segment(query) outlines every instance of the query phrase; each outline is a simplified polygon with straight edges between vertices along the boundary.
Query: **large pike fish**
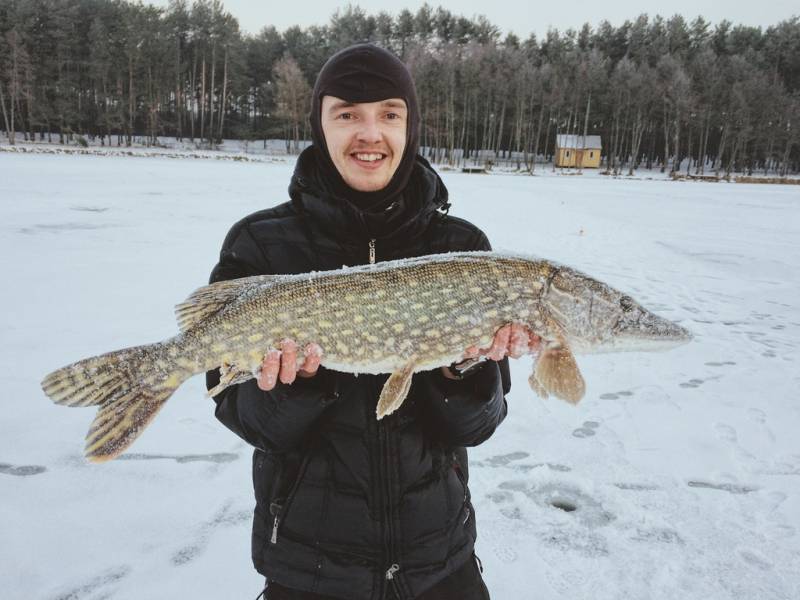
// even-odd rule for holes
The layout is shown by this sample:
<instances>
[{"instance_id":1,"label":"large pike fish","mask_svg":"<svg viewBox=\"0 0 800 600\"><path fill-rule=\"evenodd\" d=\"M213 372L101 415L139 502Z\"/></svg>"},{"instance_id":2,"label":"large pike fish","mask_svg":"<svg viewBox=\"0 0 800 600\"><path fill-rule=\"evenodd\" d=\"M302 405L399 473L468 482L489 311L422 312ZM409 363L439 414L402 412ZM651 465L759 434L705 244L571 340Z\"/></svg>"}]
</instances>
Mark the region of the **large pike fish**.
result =
<instances>
[{"instance_id":1,"label":"large pike fish","mask_svg":"<svg viewBox=\"0 0 800 600\"><path fill-rule=\"evenodd\" d=\"M437 255L298 275L264 275L217 283L200 288L175 309L181 333L162 342L120 350L74 363L45 376L41 387L55 403L70 406L100 406L87 436L85 452L90 461L101 462L118 456L136 439L171 395L188 377L221 367L222 383L210 392L216 394L228 386L254 377L267 350L289 337L302 347L316 341L323 349L322 364L328 368L353 373L391 373L381 393L377 407L378 419L396 410L407 396L413 373L457 362L468 346L488 347L496 331L506 323L522 322L543 339L529 384L541 396L553 395L575 404L585 394L585 384L572 353L663 349L688 341L692 337L685 329L644 309L627 295L573 269L547 261L488 252L470 252Z\"/></svg>"}]
</instances>

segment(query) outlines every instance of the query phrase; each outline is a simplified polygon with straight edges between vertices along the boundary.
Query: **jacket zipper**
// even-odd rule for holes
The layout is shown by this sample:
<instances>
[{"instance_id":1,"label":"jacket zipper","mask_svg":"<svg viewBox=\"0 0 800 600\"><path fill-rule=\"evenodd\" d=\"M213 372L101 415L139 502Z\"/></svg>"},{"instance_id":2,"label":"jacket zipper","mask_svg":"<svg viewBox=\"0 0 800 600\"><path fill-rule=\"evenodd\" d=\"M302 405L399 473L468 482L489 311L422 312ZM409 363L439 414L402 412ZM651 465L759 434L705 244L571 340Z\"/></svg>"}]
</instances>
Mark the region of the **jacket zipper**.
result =
<instances>
[{"instance_id":1,"label":"jacket zipper","mask_svg":"<svg viewBox=\"0 0 800 600\"><path fill-rule=\"evenodd\" d=\"M386 481L385 493L386 493L385 513L386 519L386 527L385 542L388 552L388 556L390 565L385 573L385 579L394 590L398 598L401 596L398 588L398 583L395 578L395 574L400 570L400 565L394 562L394 550L393 509L391 499L392 487L391 476L392 460L390 456L390 445L388 428L382 423L378 423L379 433L385 461L383 464Z\"/></svg>"},{"instance_id":2,"label":"jacket zipper","mask_svg":"<svg viewBox=\"0 0 800 600\"><path fill-rule=\"evenodd\" d=\"M389 434L388 430L382 423L378 423L378 431L383 451L385 461L383 465L385 470L384 472L386 479L386 501L385 505L386 527L385 541L389 554L389 558L391 563L385 573L385 579L394 590L398 599L401 595L399 589L399 585L395 578L395 574L400 570L400 565L391 561L394 559L393 545L394 536L393 525L393 510L391 500L392 485L391 478L392 461L389 455L390 451L390 447ZM376 264L376 239L369 239L368 247L369 251L369 264Z\"/></svg>"}]
</instances>

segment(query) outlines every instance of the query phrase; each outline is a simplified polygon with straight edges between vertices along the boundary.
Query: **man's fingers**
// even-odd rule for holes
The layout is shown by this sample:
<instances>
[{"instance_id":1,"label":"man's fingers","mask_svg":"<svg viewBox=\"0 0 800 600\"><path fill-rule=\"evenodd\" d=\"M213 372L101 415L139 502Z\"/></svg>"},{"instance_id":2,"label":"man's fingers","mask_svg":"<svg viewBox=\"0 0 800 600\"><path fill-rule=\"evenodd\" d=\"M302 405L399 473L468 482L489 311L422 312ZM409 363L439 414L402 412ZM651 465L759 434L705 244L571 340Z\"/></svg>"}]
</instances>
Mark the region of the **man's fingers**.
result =
<instances>
[{"instance_id":1,"label":"man's fingers","mask_svg":"<svg viewBox=\"0 0 800 600\"><path fill-rule=\"evenodd\" d=\"M299 376L304 377L310 377L315 375L320 365L322 354L322 349L317 343L312 343L307 345L304 351L305 359L298 373Z\"/></svg>"},{"instance_id":2,"label":"man's fingers","mask_svg":"<svg viewBox=\"0 0 800 600\"><path fill-rule=\"evenodd\" d=\"M290 384L295 381L297 370L297 344L292 339L284 339L281 343L281 348L282 354L279 375L280 381L285 384Z\"/></svg>"},{"instance_id":3,"label":"man's fingers","mask_svg":"<svg viewBox=\"0 0 800 600\"><path fill-rule=\"evenodd\" d=\"M513 323L511 327L508 349L508 355L512 358L518 358L529 352L529 334L527 329L523 324Z\"/></svg>"},{"instance_id":4,"label":"man's fingers","mask_svg":"<svg viewBox=\"0 0 800 600\"><path fill-rule=\"evenodd\" d=\"M498 330L495 335L487 356L491 360L498 361L505 357L508 347L511 330L511 325L505 325Z\"/></svg>"},{"instance_id":5,"label":"man's fingers","mask_svg":"<svg viewBox=\"0 0 800 600\"><path fill-rule=\"evenodd\" d=\"M475 358L481 355L480 348L476 345L471 345L465 350L464 355L464 359Z\"/></svg>"},{"instance_id":6,"label":"man's fingers","mask_svg":"<svg viewBox=\"0 0 800 600\"><path fill-rule=\"evenodd\" d=\"M257 378L257 384L260 389L264 391L270 391L275 387L280 366L281 351L273 349L266 354Z\"/></svg>"}]
</instances>

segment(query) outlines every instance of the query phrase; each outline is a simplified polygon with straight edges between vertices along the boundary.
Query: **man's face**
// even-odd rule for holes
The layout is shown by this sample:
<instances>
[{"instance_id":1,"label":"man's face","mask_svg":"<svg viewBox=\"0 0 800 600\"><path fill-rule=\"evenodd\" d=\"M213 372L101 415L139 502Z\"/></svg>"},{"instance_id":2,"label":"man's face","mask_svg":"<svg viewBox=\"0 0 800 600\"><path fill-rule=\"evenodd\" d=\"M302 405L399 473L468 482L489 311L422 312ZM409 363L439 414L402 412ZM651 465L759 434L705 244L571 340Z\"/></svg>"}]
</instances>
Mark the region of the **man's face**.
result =
<instances>
[{"instance_id":1,"label":"man's face","mask_svg":"<svg viewBox=\"0 0 800 600\"><path fill-rule=\"evenodd\" d=\"M407 108L404 100L398 98L366 103L351 103L327 94L322 98L321 111L321 123L328 151L337 170L347 185L355 190L367 192L380 190L387 186L400 163L406 143Z\"/></svg>"}]
</instances>

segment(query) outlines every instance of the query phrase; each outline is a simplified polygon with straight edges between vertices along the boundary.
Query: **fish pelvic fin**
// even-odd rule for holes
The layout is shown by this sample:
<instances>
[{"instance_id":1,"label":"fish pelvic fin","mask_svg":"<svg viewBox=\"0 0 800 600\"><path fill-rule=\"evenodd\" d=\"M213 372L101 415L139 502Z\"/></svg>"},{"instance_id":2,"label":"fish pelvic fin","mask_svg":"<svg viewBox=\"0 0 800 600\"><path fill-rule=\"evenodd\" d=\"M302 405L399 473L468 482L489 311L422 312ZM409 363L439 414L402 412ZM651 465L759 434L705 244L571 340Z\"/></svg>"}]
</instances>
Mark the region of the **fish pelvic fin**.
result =
<instances>
[{"instance_id":1,"label":"fish pelvic fin","mask_svg":"<svg viewBox=\"0 0 800 600\"><path fill-rule=\"evenodd\" d=\"M556 345L544 349L536 362L533 373L529 379L530 387L541 397L546 398L551 394L571 404L577 404L585 394L585 382L580 372L573 354L566 346Z\"/></svg>"},{"instance_id":2,"label":"fish pelvic fin","mask_svg":"<svg viewBox=\"0 0 800 600\"><path fill-rule=\"evenodd\" d=\"M236 365L223 364L220 368L220 382L214 387L207 391L207 396L212 397L216 396L229 387L238 384L245 382L255 377L253 370L245 370L240 368Z\"/></svg>"},{"instance_id":3,"label":"fish pelvic fin","mask_svg":"<svg viewBox=\"0 0 800 600\"><path fill-rule=\"evenodd\" d=\"M412 360L401 369L392 373L384 385L378 401L376 411L378 420L393 413L400 407L407 396L410 388L416 364Z\"/></svg>"},{"instance_id":4,"label":"fish pelvic fin","mask_svg":"<svg viewBox=\"0 0 800 600\"><path fill-rule=\"evenodd\" d=\"M117 351L83 360L55 371L46 376L42 382L42 389L55 403L67 406L85 406L98 405L99 409L86 437L85 457L92 462L104 462L118 456L140 435L166 401L191 373L169 362L159 360L167 343L158 343Z\"/></svg>"}]
</instances>

